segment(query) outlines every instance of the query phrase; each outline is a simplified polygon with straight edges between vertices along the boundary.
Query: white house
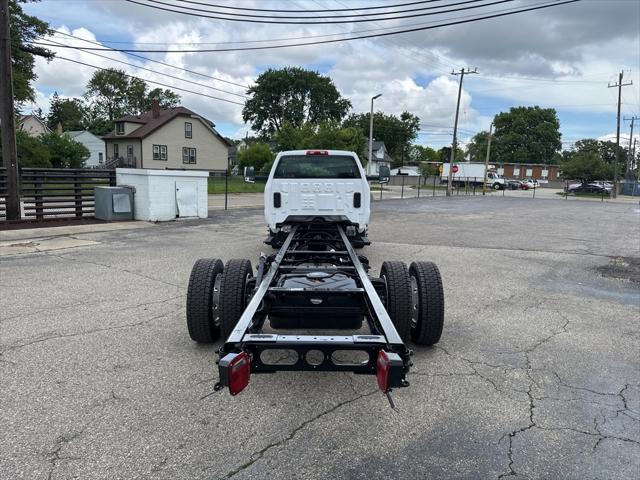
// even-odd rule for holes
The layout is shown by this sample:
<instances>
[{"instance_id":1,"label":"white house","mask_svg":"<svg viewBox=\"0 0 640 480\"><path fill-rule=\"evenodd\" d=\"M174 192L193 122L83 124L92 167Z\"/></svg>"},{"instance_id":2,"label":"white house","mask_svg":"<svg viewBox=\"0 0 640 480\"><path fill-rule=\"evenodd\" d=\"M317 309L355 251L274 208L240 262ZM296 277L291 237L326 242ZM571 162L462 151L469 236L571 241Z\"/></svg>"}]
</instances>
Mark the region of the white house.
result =
<instances>
[{"instance_id":1,"label":"white house","mask_svg":"<svg viewBox=\"0 0 640 480\"><path fill-rule=\"evenodd\" d=\"M89 150L90 156L86 162L86 167L99 167L104 166L105 141L88 131L69 131L65 133L69 138L82 144Z\"/></svg>"},{"instance_id":2,"label":"white house","mask_svg":"<svg viewBox=\"0 0 640 480\"><path fill-rule=\"evenodd\" d=\"M51 132L47 125L35 115L23 115L17 123L17 130L22 131L33 137L37 137Z\"/></svg>"},{"instance_id":3,"label":"white house","mask_svg":"<svg viewBox=\"0 0 640 480\"><path fill-rule=\"evenodd\" d=\"M367 164L365 168L366 175L378 175L380 166L386 166L390 169L392 160L383 141L373 141L372 148L372 160L368 160L368 148L365 149L365 157L367 160Z\"/></svg>"}]
</instances>

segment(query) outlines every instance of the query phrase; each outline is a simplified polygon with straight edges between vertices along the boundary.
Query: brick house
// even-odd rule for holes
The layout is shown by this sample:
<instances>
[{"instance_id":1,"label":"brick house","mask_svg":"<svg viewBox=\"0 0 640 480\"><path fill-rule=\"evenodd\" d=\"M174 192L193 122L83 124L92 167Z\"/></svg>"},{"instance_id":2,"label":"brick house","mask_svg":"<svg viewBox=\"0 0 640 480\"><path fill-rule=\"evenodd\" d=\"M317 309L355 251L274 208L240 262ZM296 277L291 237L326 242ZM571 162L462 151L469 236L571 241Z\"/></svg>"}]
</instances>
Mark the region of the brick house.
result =
<instances>
[{"instance_id":1,"label":"brick house","mask_svg":"<svg viewBox=\"0 0 640 480\"><path fill-rule=\"evenodd\" d=\"M555 181L560 180L560 169L559 165L536 164L505 163L497 165L497 173L509 178L520 179L529 179L547 181Z\"/></svg>"},{"instance_id":2,"label":"brick house","mask_svg":"<svg viewBox=\"0 0 640 480\"><path fill-rule=\"evenodd\" d=\"M152 110L139 115L128 115L115 120L115 129L103 137L105 142L106 158L105 164L108 168L119 167L161 169L225 170L228 166L229 149L232 145L215 130L215 126L212 122L184 107L161 109L157 101L154 101Z\"/></svg>"}]
</instances>

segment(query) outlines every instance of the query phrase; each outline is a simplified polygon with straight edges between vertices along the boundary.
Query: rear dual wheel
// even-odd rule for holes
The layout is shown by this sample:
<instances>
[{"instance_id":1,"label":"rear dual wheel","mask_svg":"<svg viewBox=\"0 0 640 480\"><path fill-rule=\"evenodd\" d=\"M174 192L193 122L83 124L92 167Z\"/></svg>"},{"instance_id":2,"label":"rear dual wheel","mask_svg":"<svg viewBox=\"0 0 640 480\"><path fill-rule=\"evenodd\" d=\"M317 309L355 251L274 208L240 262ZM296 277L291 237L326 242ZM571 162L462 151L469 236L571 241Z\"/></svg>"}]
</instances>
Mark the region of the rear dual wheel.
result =
<instances>
[{"instance_id":1,"label":"rear dual wheel","mask_svg":"<svg viewBox=\"0 0 640 480\"><path fill-rule=\"evenodd\" d=\"M433 262L413 262L409 269L412 296L411 335L413 342L419 345L433 345L440 340L443 328L444 318L444 295L442 281L438 267Z\"/></svg>"},{"instance_id":2,"label":"rear dual wheel","mask_svg":"<svg viewBox=\"0 0 640 480\"><path fill-rule=\"evenodd\" d=\"M219 313L222 333L225 339L231 334L246 307L250 293L247 288L248 279L253 278L251 262L247 259L232 259L227 262L223 275L221 276L220 289Z\"/></svg>"},{"instance_id":3,"label":"rear dual wheel","mask_svg":"<svg viewBox=\"0 0 640 480\"><path fill-rule=\"evenodd\" d=\"M433 345L439 341L442 333L444 320L444 297L441 277L437 266L431 262L413 262L409 268L403 262L395 261L388 261L383 263L381 270L381 278L385 280L386 290L386 308L398 333L404 342L411 340L417 345Z\"/></svg>"},{"instance_id":4,"label":"rear dual wheel","mask_svg":"<svg viewBox=\"0 0 640 480\"><path fill-rule=\"evenodd\" d=\"M188 286L186 309L186 316L189 335L195 342L206 343L214 342L220 335L220 324L218 312L218 298L220 278L225 268L221 260L213 258L198 259L192 269Z\"/></svg>"},{"instance_id":5,"label":"rear dual wheel","mask_svg":"<svg viewBox=\"0 0 640 480\"><path fill-rule=\"evenodd\" d=\"M235 327L246 306L249 293L247 289L248 280L252 277L252 269L250 261L245 259L232 259L224 266L221 260L213 258L208 259L199 259L194 265L190 277L187 295L186 315L189 334L192 340L201 343L208 343L215 342L222 335L226 339Z\"/></svg>"}]
</instances>

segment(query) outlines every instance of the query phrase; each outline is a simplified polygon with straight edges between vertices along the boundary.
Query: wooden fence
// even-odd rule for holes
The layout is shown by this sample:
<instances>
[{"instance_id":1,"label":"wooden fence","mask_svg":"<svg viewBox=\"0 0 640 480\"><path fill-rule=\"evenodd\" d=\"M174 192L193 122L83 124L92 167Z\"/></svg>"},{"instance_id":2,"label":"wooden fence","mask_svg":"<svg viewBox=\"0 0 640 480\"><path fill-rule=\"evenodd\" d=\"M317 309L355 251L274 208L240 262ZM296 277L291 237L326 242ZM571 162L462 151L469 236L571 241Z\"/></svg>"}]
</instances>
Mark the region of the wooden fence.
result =
<instances>
[{"instance_id":1,"label":"wooden fence","mask_svg":"<svg viewBox=\"0 0 640 480\"><path fill-rule=\"evenodd\" d=\"M96 186L115 186L116 178L115 170L97 169L55 169L21 168L19 174L19 187L22 218L40 220L51 218L94 216L94 190ZM6 219L6 168L0 168L0 219Z\"/></svg>"}]
</instances>

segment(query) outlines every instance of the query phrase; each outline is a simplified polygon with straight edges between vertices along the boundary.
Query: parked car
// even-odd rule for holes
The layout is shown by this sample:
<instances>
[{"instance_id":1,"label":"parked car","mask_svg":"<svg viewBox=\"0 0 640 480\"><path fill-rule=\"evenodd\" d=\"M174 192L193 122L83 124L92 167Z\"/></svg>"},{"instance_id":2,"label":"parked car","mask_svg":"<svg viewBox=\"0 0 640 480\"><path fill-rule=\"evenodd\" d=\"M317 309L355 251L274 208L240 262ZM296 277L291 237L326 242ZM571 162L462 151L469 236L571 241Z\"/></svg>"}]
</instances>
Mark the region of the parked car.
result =
<instances>
[{"instance_id":1,"label":"parked car","mask_svg":"<svg viewBox=\"0 0 640 480\"><path fill-rule=\"evenodd\" d=\"M608 181L602 180L598 180L596 181L590 182L591 185L598 185L610 190L613 188L613 183Z\"/></svg>"},{"instance_id":2,"label":"parked car","mask_svg":"<svg viewBox=\"0 0 640 480\"><path fill-rule=\"evenodd\" d=\"M521 188L521 183L519 180L513 179L507 179L507 188L511 190L517 190Z\"/></svg>"},{"instance_id":3,"label":"parked car","mask_svg":"<svg viewBox=\"0 0 640 480\"><path fill-rule=\"evenodd\" d=\"M612 190L597 184L581 184L576 186L571 187L568 189L568 193L591 193L608 195Z\"/></svg>"},{"instance_id":4,"label":"parked car","mask_svg":"<svg viewBox=\"0 0 640 480\"><path fill-rule=\"evenodd\" d=\"M521 181L521 188L525 190L527 190L533 188L539 188L539 183L535 180L529 179L525 179Z\"/></svg>"}]
</instances>

